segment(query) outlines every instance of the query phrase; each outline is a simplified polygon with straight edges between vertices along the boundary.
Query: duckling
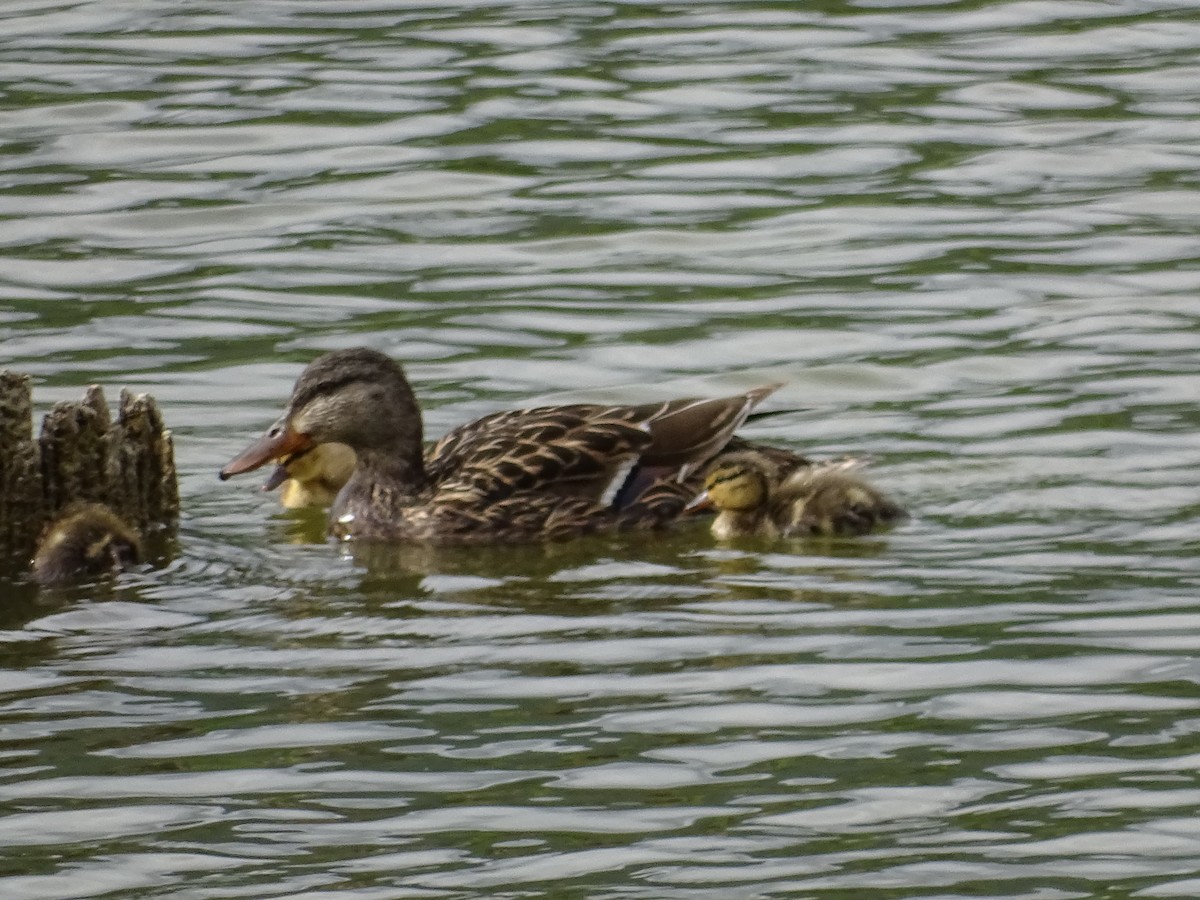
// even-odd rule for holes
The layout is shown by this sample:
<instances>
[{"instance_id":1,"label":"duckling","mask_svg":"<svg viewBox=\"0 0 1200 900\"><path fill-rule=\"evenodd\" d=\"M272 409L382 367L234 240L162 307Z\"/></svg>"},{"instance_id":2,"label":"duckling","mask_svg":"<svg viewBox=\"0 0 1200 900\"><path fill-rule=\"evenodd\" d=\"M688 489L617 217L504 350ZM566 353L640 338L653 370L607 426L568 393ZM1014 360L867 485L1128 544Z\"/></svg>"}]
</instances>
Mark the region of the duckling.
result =
<instances>
[{"instance_id":1,"label":"duckling","mask_svg":"<svg viewBox=\"0 0 1200 900\"><path fill-rule=\"evenodd\" d=\"M313 506L329 506L353 473L356 462L354 451L344 444L332 442L317 445L279 459L276 467L262 487L263 492L282 486L279 499L283 508L292 509Z\"/></svg>"},{"instance_id":2,"label":"duckling","mask_svg":"<svg viewBox=\"0 0 1200 900\"><path fill-rule=\"evenodd\" d=\"M74 503L44 529L32 562L34 579L42 585L51 585L123 571L137 564L142 558L141 541L135 530L104 505L96 503Z\"/></svg>"},{"instance_id":3,"label":"duckling","mask_svg":"<svg viewBox=\"0 0 1200 900\"><path fill-rule=\"evenodd\" d=\"M712 525L713 535L722 540L745 535L782 536L827 535L863 535L906 517L904 510L868 483L850 472L860 464L855 460L838 460L781 471L776 462L759 452L749 450L723 455L713 464L705 480L705 492L691 506L707 504L717 508L718 514Z\"/></svg>"},{"instance_id":4,"label":"duckling","mask_svg":"<svg viewBox=\"0 0 1200 900\"><path fill-rule=\"evenodd\" d=\"M689 500L701 490L703 470L723 449L754 408L782 385L772 383L735 395L712 399L687 398L640 405L571 404L504 411L457 427L429 449L424 448L421 410L401 365L369 347L330 352L310 363L297 380L283 417L220 471L223 480L324 442L348 444L357 456L355 470L331 507L331 532L339 538L411 543L450 544L565 539L599 531L665 527L681 517Z\"/></svg>"}]
</instances>

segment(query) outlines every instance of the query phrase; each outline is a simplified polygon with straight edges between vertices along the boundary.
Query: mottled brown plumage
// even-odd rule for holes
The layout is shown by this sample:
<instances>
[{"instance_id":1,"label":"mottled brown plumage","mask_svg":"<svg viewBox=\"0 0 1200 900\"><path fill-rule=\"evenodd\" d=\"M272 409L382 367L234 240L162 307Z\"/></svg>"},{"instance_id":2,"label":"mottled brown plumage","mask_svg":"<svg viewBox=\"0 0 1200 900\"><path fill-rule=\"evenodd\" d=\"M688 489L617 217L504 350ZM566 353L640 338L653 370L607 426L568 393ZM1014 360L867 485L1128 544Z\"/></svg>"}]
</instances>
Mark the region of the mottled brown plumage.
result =
<instances>
[{"instance_id":1,"label":"mottled brown plumage","mask_svg":"<svg viewBox=\"0 0 1200 900\"><path fill-rule=\"evenodd\" d=\"M721 540L743 535L780 536L831 535L857 535L866 534L905 518L904 510L851 471L859 465L855 460L847 459L798 465L791 465L761 448L748 448L722 455L711 467L705 480L705 492L709 503L719 511L711 529Z\"/></svg>"},{"instance_id":2,"label":"mottled brown plumage","mask_svg":"<svg viewBox=\"0 0 1200 900\"><path fill-rule=\"evenodd\" d=\"M48 525L41 536L32 564L34 579L44 585L52 585L124 571L137 564L142 556L141 542L136 532L106 506L94 503L75 503L67 507L60 516Z\"/></svg>"},{"instance_id":3,"label":"mottled brown plumage","mask_svg":"<svg viewBox=\"0 0 1200 900\"><path fill-rule=\"evenodd\" d=\"M425 451L419 407L400 366L379 352L363 348L328 353L311 363L299 377L283 418L221 471L223 479L331 440L348 445L357 457L357 467L333 504L331 532L346 538L443 543L567 538L600 530L663 526L675 520L700 489L703 469L728 443L749 412L779 385L767 385L736 396L707 400L686 399L634 406L577 404L500 412L458 427Z\"/></svg>"}]
</instances>

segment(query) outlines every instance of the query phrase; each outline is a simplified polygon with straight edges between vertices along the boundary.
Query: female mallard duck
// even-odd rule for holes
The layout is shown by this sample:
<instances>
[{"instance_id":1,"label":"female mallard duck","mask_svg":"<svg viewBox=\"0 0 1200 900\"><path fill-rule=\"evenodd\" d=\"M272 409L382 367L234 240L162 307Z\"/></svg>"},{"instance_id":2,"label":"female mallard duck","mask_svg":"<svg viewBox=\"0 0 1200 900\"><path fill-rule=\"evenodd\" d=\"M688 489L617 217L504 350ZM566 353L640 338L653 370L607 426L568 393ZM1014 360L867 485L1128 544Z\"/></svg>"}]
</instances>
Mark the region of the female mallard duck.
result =
<instances>
[{"instance_id":1,"label":"female mallard duck","mask_svg":"<svg viewBox=\"0 0 1200 900\"><path fill-rule=\"evenodd\" d=\"M854 459L787 467L759 450L748 449L721 455L712 466L705 480L705 492L692 506L708 503L719 511L711 530L720 539L746 535L779 536L828 535L861 535L904 518L905 511L873 487L849 472L858 464Z\"/></svg>"},{"instance_id":2,"label":"female mallard duck","mask_svg":"<svg viewBox=\"0 0 1200 900\"><path fill-rule=\"evenodd\" d=\"M280 503L284 508L293 509L314 506L329 506L349 479L356 464L354 452L346 445L338 443L319 444L277 460L277 466L262 487L262 491L269 491L281 486Z\"/></svg>"},{"instance_id":3,"label":"female mallard duck","mask_svg":"<svg viewBox=\"0 0 1200 900\"><path fill-rule=\"evenodd\" d=\"M420 409L400 365L375 350L360 348L331 352L315 360L299 375L283 417L220 472L224 479L321 443L336 442L350 446L357 459L356 469L334 502L330 531L343 538L436 543L462 543L565 538L601 530L663 526L677 519L702 486L703 472L755 406L780 386L771 384L731 397L703 400L687 399L632 406L577 404L500 412L456 428L424 453Z\"/></svg>"},{"instance_id":4,"label":"female mallard duck","mask_svg":"<svg viewBox=\"0 0 1200 900\"><path fill-rule=\"evenodd\" d=\"M42 534L32 563L34 579L45 586L122 571L135 566L142 557L141 543L137 533L106 506L95 503L76 503L67 507L61 516L49 524Z\"/></svg>"}]
</instances>

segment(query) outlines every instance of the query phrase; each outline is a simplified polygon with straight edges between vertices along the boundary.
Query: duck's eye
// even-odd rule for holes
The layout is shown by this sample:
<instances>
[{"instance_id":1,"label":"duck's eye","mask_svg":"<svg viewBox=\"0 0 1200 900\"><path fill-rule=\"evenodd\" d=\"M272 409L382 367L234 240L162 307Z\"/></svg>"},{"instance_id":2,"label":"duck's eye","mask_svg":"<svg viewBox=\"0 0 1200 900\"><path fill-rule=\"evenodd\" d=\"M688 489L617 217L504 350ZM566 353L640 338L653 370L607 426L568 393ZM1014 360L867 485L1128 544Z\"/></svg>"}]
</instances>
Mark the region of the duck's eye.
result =
<instances>
[{"instance_id":1,"label":"duck's eye","mask_svg":"<svg viewBox=\"0 0 1200 900\"><path fill-rule=\"evenodd\" d=\"M272 438L279 437L283 432L283 426L277 422L267 431L267 436Z\"/></svg>"}]
</instances>

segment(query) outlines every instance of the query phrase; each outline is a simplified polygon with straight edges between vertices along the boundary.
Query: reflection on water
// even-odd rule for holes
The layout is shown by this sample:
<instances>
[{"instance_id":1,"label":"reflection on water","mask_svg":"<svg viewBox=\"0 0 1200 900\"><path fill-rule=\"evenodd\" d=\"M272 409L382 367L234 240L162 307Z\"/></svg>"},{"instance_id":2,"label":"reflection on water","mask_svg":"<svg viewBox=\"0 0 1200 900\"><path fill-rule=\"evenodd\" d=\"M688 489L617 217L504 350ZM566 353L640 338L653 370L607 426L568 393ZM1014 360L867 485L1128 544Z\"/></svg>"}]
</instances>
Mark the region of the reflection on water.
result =
<instances>
[{"instance_id":1,"label":"reflection on water","mask_svg":"<svg viewBox=\"0 0 1200 900\"><path fill-rule=\"evenodd\" d=\"M354 2L216 3L199 6L9 4L4 10L0 302L3 365L35 374L39 403L73 398L88 380L153 392L175 432L185 506L177 555L109 583L38 594L26 583L2 584L2 895L17 897L381 896L782 897L1196 895L1197 565L1196 185L1197 25L1176 2L891 5L452 3L428 9ZM435 551L326 545L318 516L282 512L251 480L220 485L215 471L274 418L302 365L323 350L363 343L405 362L434 436L472 416L555 395L608 400L725 393L780 378L779 415L753 424L754 436L817 455L870 454L874 478L916 513L901 529L869 540L715 543L701 524L663 535L596 538L560 546Z\"/></svg>"}]
</instances>

